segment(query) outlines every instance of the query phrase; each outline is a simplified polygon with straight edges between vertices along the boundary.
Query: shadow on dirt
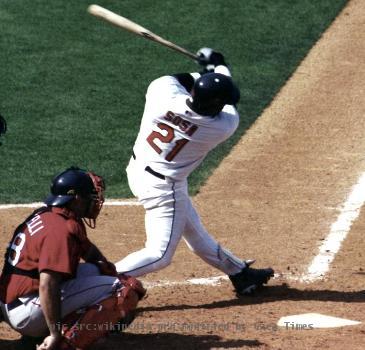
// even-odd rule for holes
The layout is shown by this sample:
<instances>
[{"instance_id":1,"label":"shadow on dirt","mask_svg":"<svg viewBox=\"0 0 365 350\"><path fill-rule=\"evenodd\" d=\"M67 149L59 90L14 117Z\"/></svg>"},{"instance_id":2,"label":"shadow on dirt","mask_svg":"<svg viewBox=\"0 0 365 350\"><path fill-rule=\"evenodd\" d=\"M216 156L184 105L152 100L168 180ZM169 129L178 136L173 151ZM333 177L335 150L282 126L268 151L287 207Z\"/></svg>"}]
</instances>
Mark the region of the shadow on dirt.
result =
<instances>
[{"instance_id":1,"label":"shadow on dirt","mask_svg":"<svg viewBox=\"0 0 365 350\"><path fill-rule=\"evenodd\" d=\"M122 348L128 349L141 350L147 349L152 350L170 350L176 348L187 350L193 349L206 350L214 348L226 349L237 348L255 348L266 344L257 340L247 339L224 339L217 335L197 335L168 332L148 333L140 333L134 334L126 332L122 333L113 334L108 337L101 340L96 344L92 346L89 350L118 350ZM10 340L0 339L0 350L36 350L36 344L40 344L39 338L37 341L25 341L21 339L15 340Z\"/></svg>"},{"instance_id":2,"label":"shadow on dirt","mask_svg":"<svg viewBox=\"0 0 365 350\"><path fill-rule=\"evenodd\" d=\"M256 295L213 302L208 304L192 305L173 305L141 307L139 310L140 312L157 311L182 310L191 309L210 309L232 307L234 306L259 304L271 302L288 300L295 301L326 301L350 303L358 303L365 302L365 290L359 291L350 291L352 292L329 290L314 290L308 289L302 290L290 287L286 284L278 286L263 287Z\"/></svg>"},{"instance_id":3,"label":"shadow on dirt","mask_svg":"<svg viewBox=\"0 0 365 350\"><path fill-rule=\"evenodd\" d=\"M249 348L256 348L265 344L257 340L243 339L223 339L216 335L187 335L175 333L143 334L134 334L122 333L117 335L112 335L109 337L104 339L99 343L92 346L89 350L109 350L125 348L126 349L142 350L146 349L153 350L171 350L172 348L176 348L174 344L179 344L179 349L190 350L194 349L205 350L216 348L225 349L246 347ZM35 345L27 345L21 344L19 340L4 340L0 339L0 350L35 350Z\"/></svg>"},{"instance_id":4,"label":"shadow on dirt","mask_svg":"<svg viewBox=\"0 0 365 350\"><path fill-rule=\"evenodd\" d=\"M173 344L179 344L177 348L187 350L194 349L205 350L216 348L224 349L233 348L257 348L266 344L254 339L224 339L217 335L213 334L196 335L190 334L182 334L181 332L169 329L152 331L140 329L138 333L124 333L114 334L94 346L89 350L117 350L122 346L125 348L157 350L165 350L175 348ZM197 309L210 309L259 304L280 301L327 301L347 303L360 303L365 302L365 290L348 292L344 291L303 289L302 291L284 284L262 288L256 295L248 297L236 298L229 300L224 300L197 305L188 305L184 304L176 305L154 306L142 307L138 309L140 313L146 312ZM0 350L29 350L23 346L19 347L19 341L3 340L0 339Z\"/></svg>"},{"instance_id":5,"label":"shadow on dirt","mask_svg":"<svg viewBox=\"0 0 365 350\"><path fill-rule=\"evenodd\" d=\"M138 349L161 350L181 349L188 350L198 349L201 350L208 350L213 348L226 349L247 347L248 348L254 348L259 347L265 344L257 340L243 339L223 339L216 335L191 335L175 333L142 334L131 334L126 333L110 337L102 344L98 344L93 347L92 350L103 350L120 349L120 345L124 348Z\"/></svg>"},{"instance_id":6,"label":"shadow on dirt","mask_svg":"<svg viewBox=\"0 0 365 350\"><path fill-rule=\"evenodd\" d=\"M0 349L3 350L29 350L25 348L20 346L20 344L18 340L10 340L0 339Z\"/></svg>"}]
</instances>

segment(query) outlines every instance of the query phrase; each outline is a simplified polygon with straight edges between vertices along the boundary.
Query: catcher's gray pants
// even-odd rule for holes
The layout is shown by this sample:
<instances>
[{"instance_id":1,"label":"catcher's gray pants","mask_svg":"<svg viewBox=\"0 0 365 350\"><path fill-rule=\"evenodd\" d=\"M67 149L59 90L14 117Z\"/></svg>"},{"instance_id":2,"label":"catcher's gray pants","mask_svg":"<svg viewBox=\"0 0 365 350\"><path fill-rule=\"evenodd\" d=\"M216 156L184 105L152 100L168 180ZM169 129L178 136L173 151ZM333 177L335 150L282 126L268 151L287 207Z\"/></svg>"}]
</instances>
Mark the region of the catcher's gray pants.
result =
<instances>
[{"instance_id":1,"label":"catcher's gray pants","mask_svg":"<svg viewBox=\"0 0 365 350\"><path fill-rule=\"evenodd\" d=\"M97 267L92 264L86 263L79 265L76 278L65 282L61 284L61 314L62 318L74 311L94 304L109 297L116 289L120 287L120 282L116 277L101 275ZM36 337L47 336L48 329L40 304L39 294L36 294L25 298L20 298L23 304L7 312L7 306L1 303L1 307L6 321L14 329L24 335Z\"/></svg>"},{"instance_id":2,"label":"catcher's gray pants","mask_svg":"<svg viewBox=\"0 0 365 350\"><path fill-rule=\"evenodd\" d=\"M246 266L244 262L222 247L217 242L207 231L203 225L189 197L187 180L175 181L168 178L162 179L145 170L146 165L132 158L127 168L129 186L134 194L143 205L146 211L145 216L145 226L147 239L144 248L127 256L116 264L117 271L136 277L161 269L169 265L176 250L179 241L183 238L191 250L207 263L229 275L237 274Z\"/></svg>"}]
</instances>

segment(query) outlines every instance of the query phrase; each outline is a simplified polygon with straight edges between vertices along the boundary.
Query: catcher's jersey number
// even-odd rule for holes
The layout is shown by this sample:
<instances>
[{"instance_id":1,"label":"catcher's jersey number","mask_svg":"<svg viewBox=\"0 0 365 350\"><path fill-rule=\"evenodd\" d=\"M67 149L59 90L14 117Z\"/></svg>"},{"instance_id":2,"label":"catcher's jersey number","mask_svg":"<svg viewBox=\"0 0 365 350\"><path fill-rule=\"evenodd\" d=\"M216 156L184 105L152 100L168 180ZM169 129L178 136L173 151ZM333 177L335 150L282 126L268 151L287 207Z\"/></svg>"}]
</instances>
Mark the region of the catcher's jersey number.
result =
<instances>
[{"instance_id":1,"label":"catcher's jersey number","mask_svg":"<svg viewBox=\"0 0 365 350\"><path fill-rule=\"evenodd\" d=\"M15 266L18 264L21 254L22 250L25 245L27 235L22 232L18 232L13 238L11 242L8 247L8 263L13 266ZM30 237L39 232L44 228L44 226L40 215L36 215L26 223L27 225L29 236Z\"/></svg>"},{"instance_id":2,"label":"catcher's jersey number","mask_svg":"<svg viewBox=\"0 0 365 350\"><path fill-rule=\"evenodd\" d=\"M9 246L10 252L8 258L8 263L13 266L17 265L17 262L18 264L20 258L21 252L25 244L26 235L24 233L20 232L15 236L13 240Z\"/></svg>"},{"instance_id":3,"label":"catcher's jersey number","mask_svg":"<svg viewBox=\"0 0 365 350\"><path fill-rule=\"evenodd\" d=\"M154 142L157 137L162 143L172 143L175 138L175 132L173 128L168 125L164 123L160 122L160 123L156 124L161 131L152 131L150 135L147 137L147 141L154 150L159 154L162 152L161 148ZM174 158L189 141L189 140L183 138L175 141L173 147L170 152L166 155L165 159L170 162L174 159ZM199 128L195 125L192 125L185 133L190 136ZM164 131L164 134L161 133Z\"/></svg>"}]
</instances>

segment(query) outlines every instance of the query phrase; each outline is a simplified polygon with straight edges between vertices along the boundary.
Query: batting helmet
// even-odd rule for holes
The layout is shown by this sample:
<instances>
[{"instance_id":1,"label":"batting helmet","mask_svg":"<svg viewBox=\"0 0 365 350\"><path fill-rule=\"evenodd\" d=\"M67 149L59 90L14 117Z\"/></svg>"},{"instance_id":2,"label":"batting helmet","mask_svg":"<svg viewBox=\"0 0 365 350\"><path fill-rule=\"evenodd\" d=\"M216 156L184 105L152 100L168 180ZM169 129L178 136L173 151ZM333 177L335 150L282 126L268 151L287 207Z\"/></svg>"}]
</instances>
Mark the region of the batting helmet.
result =
<instances>
[{"instance_id":1,"label":"batting helmet","mask_svg":"<svg viewBox=\"0 0 365 350\"><path fill-rule=\"evenodd\" d=\"M198 78L194 84L192 92L192 98L191 108L198 113L204 115L215 115L221 111L225 104L229 104L233 105L239 102L240 94L238 89L230 77L219 73L207 73Z\"/></svg>"}]
</instances>

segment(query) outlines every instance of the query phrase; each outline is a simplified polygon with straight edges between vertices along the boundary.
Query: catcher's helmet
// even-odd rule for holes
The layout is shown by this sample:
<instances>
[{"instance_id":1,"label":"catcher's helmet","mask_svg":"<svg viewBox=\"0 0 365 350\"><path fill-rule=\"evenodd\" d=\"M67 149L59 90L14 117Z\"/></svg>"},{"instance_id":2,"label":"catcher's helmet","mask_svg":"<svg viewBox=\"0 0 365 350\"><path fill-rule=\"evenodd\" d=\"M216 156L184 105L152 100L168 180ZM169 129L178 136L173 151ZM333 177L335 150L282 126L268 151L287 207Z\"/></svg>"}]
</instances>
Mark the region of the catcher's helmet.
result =
<instances>
[{"instance_id":1,"label":"catcher's helmet","mask_svg":"<svg viewBox=\"0 0 365 350\"><path fill-rule=\"evenodd\" d=\"M192 92L192 98L191 108L198 113L204 115L214 115L220 112L224 106L224 105L229 104L233 105L239 102L240 95L239 91L230 77L219 73L208 73L201 76L194 84Z\"/></svg>"},{"instance_id":2,"label":"catcher's helmet","mask_svg":"<svg viewBox=\"0 0 365 350\"><path fill-rule=\"evenodd\" d=\"M51 193L44 201L46 205L53 206L62 206L68 202L75 198L76 194L77 194L83 197L87 197L93 194L95 190L92 180L86 171L74 167L70 167L72 168L67 169L56 176L52 181L50 191L51 189Z\"/></svg>"},{"instance_id":3,"label":"catcher's helmet","mask_svg":"<svg viewBox=\"0 0 365 350\"><path fill-rule=\"evenodd\" d=\"M76 167L71 167L57 175L52 181L50 191L51 189L51 194L45 199L44 203L49 206L54 206L63 207L72 200L76 198L76 194L87 200L87 207L82 215L83 218L91 219L88 225L91 227L95 227L95 220L99 214L104 202L104 194L105 186L103 178L93 173L82 170Z\"/></svg>"}]
</instances>

